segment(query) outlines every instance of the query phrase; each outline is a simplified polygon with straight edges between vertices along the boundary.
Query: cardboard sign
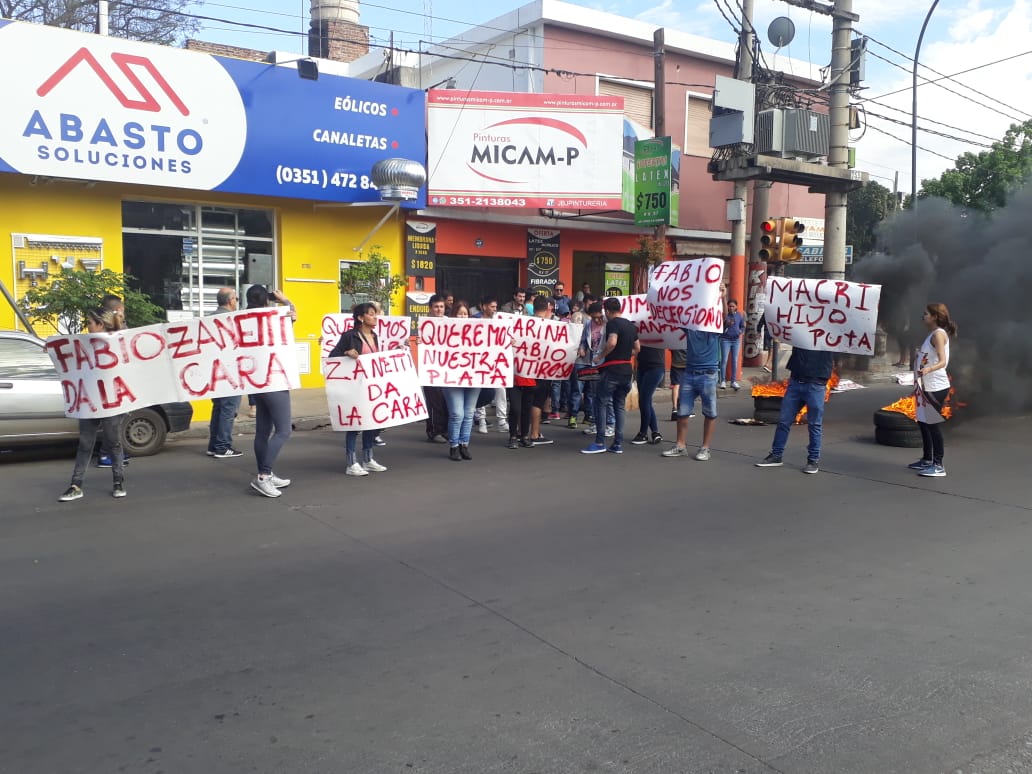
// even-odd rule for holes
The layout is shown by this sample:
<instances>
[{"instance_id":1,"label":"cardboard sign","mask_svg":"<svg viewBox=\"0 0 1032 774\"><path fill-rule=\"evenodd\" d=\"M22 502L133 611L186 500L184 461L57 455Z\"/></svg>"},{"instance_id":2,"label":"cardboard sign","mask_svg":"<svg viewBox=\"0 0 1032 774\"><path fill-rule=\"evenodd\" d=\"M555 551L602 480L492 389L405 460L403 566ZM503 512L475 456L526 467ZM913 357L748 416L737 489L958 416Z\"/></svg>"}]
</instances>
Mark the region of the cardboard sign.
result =
<instances>
[{"instance_id":1,"label":"cardboard sign","mask_svg":"<svg viewBox=\"0 0 1032 774\"><path fill-rule=\"evenodd\" d=\"M666 261L659 264L653 273L647 296L652 317L655 321L683 328L719 333L723 332L724 311L720 296L724 262L717 258L704 258L690 261Z\"/></svg>"},{"instance_id":2,"label":"cardboard sign","mask_svg":"<svg viewBox=\"0 0 1032 774\"><path fill-rule=\"evenodd\" d=\"M622 316L637 326L640 343L645 346L668 349L684 349L686 345L686 339L683 328L656 320L652 318L646 294L638 294L620 297Z\"/></svg>"},{"instance_id":3,"label":"cardboard sign","mask_svg":"<svg viewBox=\"0 0 1032 774\"><path fill-rule=\"evenodd\" d=\"M583 324L541 318L534 316L523 316L498 313L498 317L513 321L513 353L515 374L523 377L547 380L567 380L572 373L583 331Z\"/></svg>"},{"instance_id":4,"label":"cardboard sign","mask_svg":"<svg viewBox=\"0 0 1032 774\"><path fill-rule=\"evenodd\" d=\"M301 385L290 314L286 307L268 307L108 333L52 336L47 340L46 349L62 381L66 416L77 418L104 418L158 403L204 399L294 389Z\"/></svg>"},{"instance_id":5,"label":"cardboard sign","mask_svg":"<svg viewBox=\"0 0 1032 774\"><path fill-rule=\"evenodd\" d=\"M377 319L376 332L381 350L407 348L411 322L409 317L380 315ZM325 360L339 340L341 335L354 327L354 316L349 313L331 313L324 315L321 324L320 357Z\"/></svg>"},{"instance_id":6,"label":"cardboard sign","mask_svg":"<svg viewBox=\"0 0 1032 774\"><path fill-rule=\"evenodd\" d=\"M424 396L418 380L418 375L409 350L404 349L362 354L356 359L345 357L328 358L324 363L323 369L326 382L326 393L331 423L334 431L353 431L381 429L423 420L428 417Z\"/></svg>"},{"instance_id":7,"label":"cardboard sign","mask_svg":"<svg viewBox=\"0 0 1032 774\"><path fill-rule=\"evenodd\" d=\"M766 288L765 318L772 336L794 347L811 350L839 352L863 355L873 355L878 308L881 286L826 279L809 279L769 277Z\"/></svg>"},{"instance_id":8,"label":"cardboard sign","mask_svg":"<svg viewBox=\"0 0 1032 774\"><path fill-rule=\"evenodd\" d=\"M418 322L419 342L419 384L441 387L477 387L486 388L511 387L513 383L513 324L511 320L498 317L490 319L434 317L421 317Z\"/></svg>"}]
</instances>

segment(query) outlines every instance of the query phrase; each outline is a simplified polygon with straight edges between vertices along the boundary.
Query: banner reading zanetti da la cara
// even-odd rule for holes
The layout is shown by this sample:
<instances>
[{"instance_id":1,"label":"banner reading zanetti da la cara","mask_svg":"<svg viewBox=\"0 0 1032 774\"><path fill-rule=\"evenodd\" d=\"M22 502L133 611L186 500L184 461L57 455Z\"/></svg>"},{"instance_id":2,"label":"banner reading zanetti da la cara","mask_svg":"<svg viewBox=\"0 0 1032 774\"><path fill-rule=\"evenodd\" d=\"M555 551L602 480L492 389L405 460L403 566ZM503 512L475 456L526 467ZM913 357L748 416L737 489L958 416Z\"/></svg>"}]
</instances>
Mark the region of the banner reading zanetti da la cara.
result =
<instances>
[{"instance_id":1,"label":"banner reading zanetti da la cara","mask_svg":"<svg viewBox=\"0 0 1032 774\"><path fill-rule=\"evenodd\" d=\"M428 93L428 204L440 206L513 208L538 207L590 210L621 209L623 98L604 96L434 90Z\"/></svg>"}]
</instances>

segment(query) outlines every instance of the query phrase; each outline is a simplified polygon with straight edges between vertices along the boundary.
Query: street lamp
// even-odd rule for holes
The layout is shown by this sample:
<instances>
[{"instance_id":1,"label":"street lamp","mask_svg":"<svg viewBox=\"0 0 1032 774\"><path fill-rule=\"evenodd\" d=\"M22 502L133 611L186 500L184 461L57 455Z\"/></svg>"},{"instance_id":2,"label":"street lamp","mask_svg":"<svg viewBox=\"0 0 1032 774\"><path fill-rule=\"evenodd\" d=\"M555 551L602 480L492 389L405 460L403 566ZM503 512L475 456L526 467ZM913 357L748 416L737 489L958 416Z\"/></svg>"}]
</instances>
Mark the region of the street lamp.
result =
<instances>
[{"instance_id":1,"label":"street lamp","mask_svg":"<svg viewBox=\"0 0 1032 774\"><path fill-rule=\"evenodd\" d=\"M918 39L913 62L912 79L912 125L911 152L912 194L911 207L916 207L917 178L917 67L924 34L933 12L938 4L939 0L933 0L922 25Z\"/></svg>"}]
</instances>

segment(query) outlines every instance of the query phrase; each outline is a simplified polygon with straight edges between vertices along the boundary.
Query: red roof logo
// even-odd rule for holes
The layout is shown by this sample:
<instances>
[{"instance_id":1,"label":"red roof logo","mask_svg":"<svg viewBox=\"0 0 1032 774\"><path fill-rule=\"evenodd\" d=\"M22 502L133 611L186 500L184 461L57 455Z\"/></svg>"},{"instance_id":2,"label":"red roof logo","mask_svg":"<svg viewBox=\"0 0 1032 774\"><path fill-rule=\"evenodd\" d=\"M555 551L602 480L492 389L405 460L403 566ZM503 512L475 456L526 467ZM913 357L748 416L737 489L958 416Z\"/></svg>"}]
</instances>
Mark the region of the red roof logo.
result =
<instances>
[{"instance_id":1,"label":"red roof logo","mask_svg":"<svg viewBox=\"0 0 1032 774\"><path fill-rule=\"evenodd\" d=\"M96 74L120 104L126 108L151 112L160 112L162 108L157 100L131 68L136 67L146 71L183 116L188 116L190 111L175 91L150 60L142 56L119 53L112 53L111 58L118 69L135 88L139 97L135 99L126 95L113 80L87 48L83 47L76 52L49 77L36 91L39 96L44 97L60 83L81 63L86 63Z\"/></svg>"}]
</instances>

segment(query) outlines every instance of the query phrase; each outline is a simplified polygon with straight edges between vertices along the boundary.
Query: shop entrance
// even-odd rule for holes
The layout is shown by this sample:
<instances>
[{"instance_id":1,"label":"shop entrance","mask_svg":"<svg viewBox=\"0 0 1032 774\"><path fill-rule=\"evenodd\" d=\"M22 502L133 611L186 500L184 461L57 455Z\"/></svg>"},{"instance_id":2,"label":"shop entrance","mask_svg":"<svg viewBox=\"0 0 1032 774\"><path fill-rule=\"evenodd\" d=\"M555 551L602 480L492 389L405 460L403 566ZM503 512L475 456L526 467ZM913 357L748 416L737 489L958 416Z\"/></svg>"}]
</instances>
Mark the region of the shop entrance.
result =
<instances>
[{"instance_id":1,"label":"shop entrance","mask_svg":"<svg viewBox=\"0 0 1032 774\"><path fill-rule=\"evenodd\" d=\"M471 307L478 306L485 295L492 295L496 297L500 305L511 299L514 289L519 285L519 260L506 258L488 258L473 256L438 255L436 266L436 292L451 291L457 300L465 300Z\"/></svg>"},{"instance_id":2,"label":"shop entrance","mask_svg":"<svg viewBox=\"0 0 1032 774\"><path fill-rule=\"evenodd\" d=\"M644 261L634 259L627 253L604 253L575 251L573 255L574 263L573 283L570 287L571 295L581 290L582 284L586 282L590 284L592 294L597 298L603 298L607 295L622 295L647 292L647 267Z\"/></svg>"}]
</instances>

